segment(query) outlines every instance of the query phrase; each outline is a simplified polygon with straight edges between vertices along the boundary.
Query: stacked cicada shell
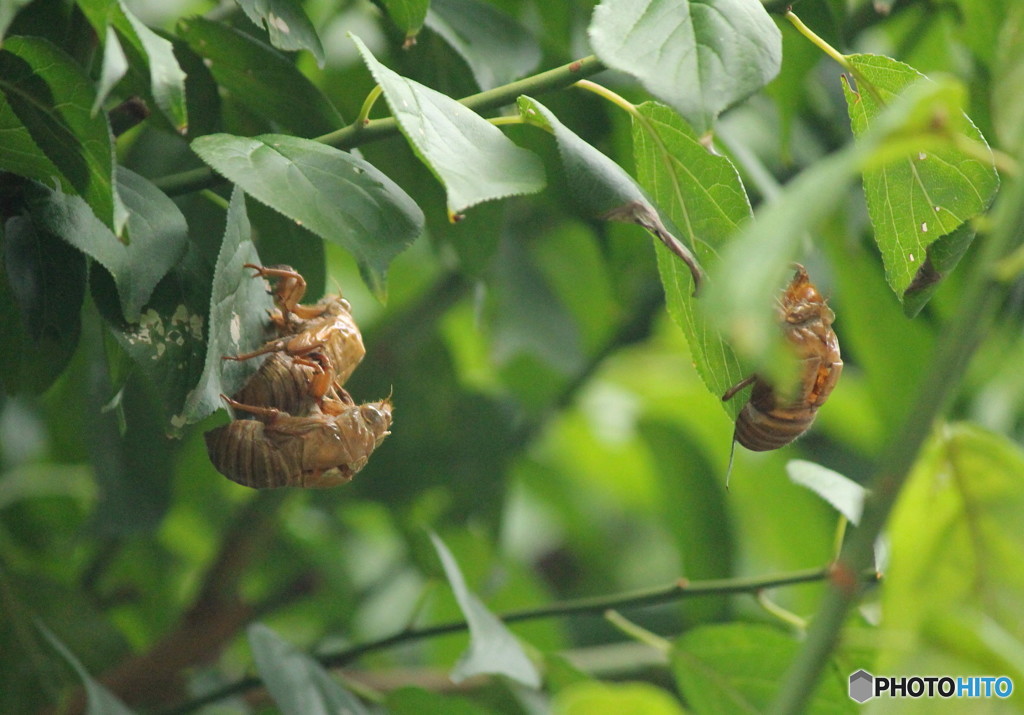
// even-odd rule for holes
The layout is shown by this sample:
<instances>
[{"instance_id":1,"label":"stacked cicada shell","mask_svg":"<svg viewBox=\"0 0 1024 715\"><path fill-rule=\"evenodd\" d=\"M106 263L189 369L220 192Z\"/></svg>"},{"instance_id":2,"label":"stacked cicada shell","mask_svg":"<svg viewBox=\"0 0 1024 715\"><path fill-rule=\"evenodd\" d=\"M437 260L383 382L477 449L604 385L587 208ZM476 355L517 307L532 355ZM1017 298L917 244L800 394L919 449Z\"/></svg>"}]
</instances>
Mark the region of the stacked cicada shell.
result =
<instances>
[{"instance_id":1,"label":"stacked cicada shell","mask_svg":"<svg viewBox=\"0 0 1024 715\"><path fill-rule=\"evenodd\" d=\"M388 433L393 419L390 399L358 405L342 386L366 354L361 335L352 317L349 302L338 296L328 296L313 306L300 304L307 285L300 274L287 266L264 267L246 264L257 272L253 276L277 280L273 293L276 309L270 317L278 336L254 352L223 358L242 361L266 355L261 366L232 398L222 396L235 411L251 414L255 419L237 419L204 434L210 459L218 471L239 484L259 489L289 486L312 488L331 487L349 482Z\"/></svg>"}]
</instances>

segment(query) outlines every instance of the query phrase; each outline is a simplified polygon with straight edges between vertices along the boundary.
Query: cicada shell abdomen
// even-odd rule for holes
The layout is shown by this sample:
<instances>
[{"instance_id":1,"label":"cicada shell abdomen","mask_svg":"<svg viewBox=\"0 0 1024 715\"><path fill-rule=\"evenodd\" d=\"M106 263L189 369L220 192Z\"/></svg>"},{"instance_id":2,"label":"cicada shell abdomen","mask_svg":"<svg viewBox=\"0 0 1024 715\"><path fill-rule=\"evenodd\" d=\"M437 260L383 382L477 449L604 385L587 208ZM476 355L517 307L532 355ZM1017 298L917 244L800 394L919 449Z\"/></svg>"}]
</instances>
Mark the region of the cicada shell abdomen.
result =
<instances>
[{"instance_id":1,"label":"cicada shell abdomen","mask_svg":"<svg viewBox=\"0 0 1024 715\"><path fill-rule=\"evenodd\" d=\"M781 328L800 362L800 379L795 391L788 395L780 395L770 383L756 375L750 399L737 417L734 439L751 451L766 451L785 446L807 431L813 422L819 407L825 402L837 383L843 368L838 340L831 326L836 316L810 280L805 269L798 265L793 279L782 295L778 311Z\"/></svg>"},{"instance_id":2,"label":"cicada shell abdomen","mask_svg":"<svg viewBox=\"0 0 1024 715\"><path fill-rule=\"evenodd\" d=\"M240 403L274 408L290 414L303 414L309 412L315 404L315 399L309 388L315 376L315 369L307 365L297 363L290 355L280 352L273 352L268 355L258 370L233 397Z\"/></svg>"},{"instance_id":3,"label":"cicada shell abdomen","mask_svg":"<svg viewBox=\"0 0 1024 715\"><path fill-rule=\"evenodd\" d=\"M259 489L287 486L300 475L292 458L266 438L265 425L257 420L234 420L229 423L204 433L208 454L215 468L226 477L241 485Z\"/></svg>"}]
</instances>

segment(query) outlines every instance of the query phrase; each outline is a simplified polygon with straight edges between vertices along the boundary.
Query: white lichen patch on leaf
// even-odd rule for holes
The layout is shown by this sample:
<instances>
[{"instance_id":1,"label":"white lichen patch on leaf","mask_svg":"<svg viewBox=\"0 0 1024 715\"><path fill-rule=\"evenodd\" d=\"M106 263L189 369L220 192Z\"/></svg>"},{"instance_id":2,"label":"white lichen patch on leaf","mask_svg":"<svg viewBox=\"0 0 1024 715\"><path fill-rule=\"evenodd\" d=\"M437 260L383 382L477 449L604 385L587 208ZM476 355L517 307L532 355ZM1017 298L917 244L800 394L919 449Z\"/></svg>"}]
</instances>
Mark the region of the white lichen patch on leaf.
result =
<instances>
[{"instance_id":1,"label":"white lichen patch on leaf","mask_svg":"<svg viewBox=\"0 0 1024 715\"><path fill-rule=\"evenodd\" d=\"M268 23L276 28L284 34L290 34L290 28L285 20L279 16L269 12L267 19Z\"/></svg>"},{"instance_id":2,"label":"white lichen patch on leaf","mask_svg":"<svg viewBox=\"0 0 1024 715\"><path fill-rule=\"evenodd\" d=\"M233 345L239 345L241 338L241 316L237 313L232 313L231 319L229 325L229 329L232 342Z\"/></svg>"}]
</instances>

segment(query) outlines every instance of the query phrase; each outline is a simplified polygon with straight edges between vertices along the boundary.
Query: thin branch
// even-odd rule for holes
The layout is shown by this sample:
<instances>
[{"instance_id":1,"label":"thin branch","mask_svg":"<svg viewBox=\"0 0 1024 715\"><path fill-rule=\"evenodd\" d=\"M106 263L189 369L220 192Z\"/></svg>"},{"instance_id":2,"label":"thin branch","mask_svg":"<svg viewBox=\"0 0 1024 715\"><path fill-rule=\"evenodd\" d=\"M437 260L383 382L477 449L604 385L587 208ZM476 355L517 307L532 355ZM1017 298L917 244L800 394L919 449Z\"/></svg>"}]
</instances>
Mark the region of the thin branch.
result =
<instances>
[{"instance_id":1,"label":"thin branch","mask_svg":"<svg viewBox=\"0 0 1024 715\"><path fill-rule=\"evenodd\" d=\"M992 324L1007 287L998 282L997 269L999 261L1024 242L1024 181L1018 176L1000 195L994 214L993 232L981 242L978 258L963 295L959 299L959 311L942 333L937 351L908 416L890 443L872 481L862 520L843 550L820 609L809 630L806 642L788 672L771 713L798 713L803 711L837 643L849 610L861 594L862 584L854 575L872 563L874 544L889 516L923 444L961 381L970 358Z\"/></svg>"},{"instance_id":2,"label":"thin branch","mask_svg":"<svg viewBox=\"0 0 1024 715\"><path fill-rule=\"evenodd\" d=\"M832 568L827 567L759 577L710 580L692 583L682 579L661 587L605 596L577 599L535 608L499 614L498 618L507 624L549 618L584 614L603 615L608 611L654 605L702 596L737 594L755 594L767 589L821 581L829 577ZM342 667L369 653L385 650L405 643L468 630L466 621L454 621L448 623L418 628L410 628L383 638L317 657L318 661L326 668ZM262 682L258 677L248 677L166 712L162 715L181 715L192 712L207 704L240 694L260 686ZM877 578L874 572L866 572L863 577L872 583Z\"/></svg>"},{"instance_id":3,"label":"thin branch","mask_svg":"<svg viewBox=\"0 0 1024 715\"><path fill-rule=\"evenodd\" d=\"M606 68L594 55L564 65L502 86L462 98L459 102L478 113L511 104L520 94L541 94L567 87L581 79L601 72ZM397 135L399 131L397 122L394 117L390 117L366 121L361 116L353 123L341 129L319 137L316 140L340 149L347 149ZM213 187L224 180L207 166L158 178L153 183L171 197Z\"/></svg>"}]
</instances>

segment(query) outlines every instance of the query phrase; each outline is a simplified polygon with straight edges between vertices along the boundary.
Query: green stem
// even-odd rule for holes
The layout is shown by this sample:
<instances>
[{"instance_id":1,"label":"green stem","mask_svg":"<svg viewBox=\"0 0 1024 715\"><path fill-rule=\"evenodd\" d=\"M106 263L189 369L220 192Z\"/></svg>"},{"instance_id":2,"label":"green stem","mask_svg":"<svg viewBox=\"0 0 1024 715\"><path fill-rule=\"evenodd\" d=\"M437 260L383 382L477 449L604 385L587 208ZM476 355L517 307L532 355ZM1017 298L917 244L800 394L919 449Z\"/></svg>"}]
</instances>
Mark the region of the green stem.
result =
<instances>
[{"instance_id":1,"label":"green stem","mask_svg":"<svg viewBox=\"0 0 1024 715\"><path fill-rule=\"evenodd\" d=\"M880 106L886 105L876 87L866 78L850 63L847 57L834 48L802 22L791 10L784 15L798 31L840 65L845 71L856 79L858 89L862 87L866 89Z\"/></svg>"},{"instance_id":2,"label":"green stem","mask_svg":"<svg viewBox=\"0 0 1024 715\"><path fill-rule=\"evenodd\" d=\"M618 610L610 609L604 613L605 620L626 636L646 645L657 651L667 658L672 652L672 642L662 637L624 617Z\"/></svg>"},{"instance_id":3,"label":"green stem","mask_svg":"<svg viewBox=\"0 0 1024 715\"><path fill-rule=\"evenodd\" d=\"M635 117L640 116L635 105L613 91L601 85L589 80L580 80L573 86L590 91L615 104Z\"/></svg>"},{"instance_id":4,"label":"green stem","mask_svg":"<svg viewBox=\"0 0 1024 715\"><path fill-rule=\"evenodd\" d=\"M999 261L1024 242L1024 181L1017 177L1000 195L994 214L993 231L982 241L974 270L959 302L960 310L944 330L936 353L907 418L888 446L872 481L862 520L851 536L842 552L819 612L812 623L804 646L789 669L770 713L799 713L803 711L837 643L848 612L862 592L862 582L853 576L872 565L873 545L885 524L922 446L960 382L970 358L993 321L1007 289L998 283L996 272Z\"/></svg>"},{"instance_id":5,"label":"green stem","mask_svg":"<svg viewBox=\"0 0 1024 715\"><path fill-rule=\"evenodd\" d=\"M357 125L361 124L364 125L369 122L369 115L373 107L383 92L381 85L377 84L368 94L364 102L354 123Z\"/></svg>"},{"instance_id":6,"label":"green stem","mask_svg":"<svg viewBox=\"0 0 1024 715\"><path fill-rule=\"evenodd\" d=\"M593 55L515 82L459 99L460 103L477 112L487 111L512 103L521 94L537 95L567 87L584 78L604 70L605 66ZM359 120L343 128L317 138L316 140L341 149L347 149L397 135L400 130L394 116L365 122ZM159 178L154 183L167 194L173 196L208 188L224 180L208 167L191 170Z\"/></svg>"},{"instance_id":7,"label":"green stem","mask_svg":"<svg viewBox=\"0 0 1024 715\"><path fill-rule=\"evenodd\" d=\"M661 587L613 595L578 599L536 608L510 612L498 616L505 624L546 618L585 614L603 615L610 610L659 604L700 596L757 593L765 589L826 580L831 568L818 568L768 576L712 580L690 583L683 579ZM321 656L316 658L324 667L333 668L344 666L367 654L387 649L405 643L468 630L466 621L456 621L417 629L409 628L380 639ZM180 715L194 711L207 704L242 693L259 686L262 681L256 677L248 677L168 711L163 715ZM865 574L864 578L875 580L874 572Z\"/></svg>"}]
</instances>

